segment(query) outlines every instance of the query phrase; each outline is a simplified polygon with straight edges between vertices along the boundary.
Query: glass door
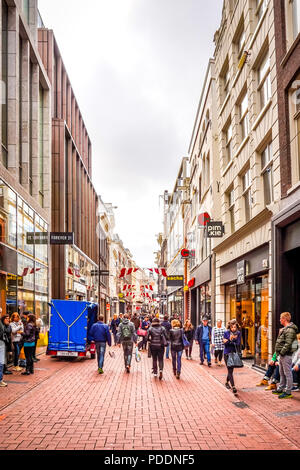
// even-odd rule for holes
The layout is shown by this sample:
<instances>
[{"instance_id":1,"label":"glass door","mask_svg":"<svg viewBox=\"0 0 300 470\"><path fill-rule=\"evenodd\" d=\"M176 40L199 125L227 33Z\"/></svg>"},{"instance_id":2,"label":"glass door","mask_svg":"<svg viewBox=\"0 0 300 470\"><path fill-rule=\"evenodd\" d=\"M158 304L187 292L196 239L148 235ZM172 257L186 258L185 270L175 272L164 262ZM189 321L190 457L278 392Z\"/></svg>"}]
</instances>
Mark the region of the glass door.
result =
<instances>
[{"instance_id":1,"label":"glass door","mask_svg":"<svg viewBox=\"0 0 300 470\"><path fill-rule=\"evenodd\" d=\"M269 303L268 282L268 275L264 275L266 276L261 276L255 279L255 336L256 340L255 347L255 364L261 367L266 368L268 363L268 333L269 329L268 320L268 307Z\"/></svg>"}]
</instances>

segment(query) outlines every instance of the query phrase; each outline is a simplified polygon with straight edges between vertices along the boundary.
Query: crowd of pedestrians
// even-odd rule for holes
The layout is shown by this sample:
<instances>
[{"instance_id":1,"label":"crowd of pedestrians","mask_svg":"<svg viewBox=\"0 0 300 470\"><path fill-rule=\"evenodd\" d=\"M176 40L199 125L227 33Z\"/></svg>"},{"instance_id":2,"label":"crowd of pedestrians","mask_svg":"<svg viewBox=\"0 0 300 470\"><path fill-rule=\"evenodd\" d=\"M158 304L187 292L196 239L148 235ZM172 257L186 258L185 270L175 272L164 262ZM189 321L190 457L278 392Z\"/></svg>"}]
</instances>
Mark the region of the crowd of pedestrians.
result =
<instances>
[{"instance_id":1,"label":"crowd of pedestrians","mask_svg":"<svg viewBox=\"0 0 300 470\"><path fill-rule=\"evenodd\" d=\"M225 329L220 318L213 327L209 324L209 320L205 315L196 329L188 318L183 324L177 313L170 318L166 314L161 322L159 312L150 314L143 313L139 315L123 314L113 316L109 323L105 325L103 315L99 315L98 322L91 327L90 334L96 345L98 370L99 374L103 374L105 354L107 346L112 347L112 336L115 345L123 348L125 372L130 373L133 356L139 361L142 353L148 350L148 357L152 358L152 373L155 378L163 379L164 359L169 360L171 354L173 374L179 380L181 375L182 367L182 360L184 352L187 360L192 360L192 354L194 342L199 346L200 365L204 366L205 360L209 369L212 364L212 357L217 366L222 366L224 360L227 370L227 374L224 386L237 395L237 390L234 379L234 372L235 368L243 367L242 354L242 336L240 327L236 319L231 320ZM0 308L0 387L6 387L7 383L3 379L3 375L12 375L13 371L20 372L24 375L34 374L34 363L39 360L36 356L36 348L39 337L40 326L39 322L31 312L15 313L11 315L3 315ZM281 399L293 397L292 393L300 390L300 337L297 326L292 322L290 313L285 312L280 315L281 328L278 334L274 354L263 378L256 386L263 386ZM7 368L9 352L13 357L13 368ZM110 348L109 355L115 356Z\"/></svg>"}]
</instances>

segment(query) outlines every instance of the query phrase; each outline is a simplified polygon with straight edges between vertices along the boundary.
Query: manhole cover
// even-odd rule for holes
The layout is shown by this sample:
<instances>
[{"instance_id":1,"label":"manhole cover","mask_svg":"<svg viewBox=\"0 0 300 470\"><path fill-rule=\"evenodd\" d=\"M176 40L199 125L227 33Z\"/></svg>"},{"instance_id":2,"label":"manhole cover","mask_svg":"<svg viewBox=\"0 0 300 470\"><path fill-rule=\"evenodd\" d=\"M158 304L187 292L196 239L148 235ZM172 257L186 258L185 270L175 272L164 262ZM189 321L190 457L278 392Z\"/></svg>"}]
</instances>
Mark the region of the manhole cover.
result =
<instances>
[{"instance_id":1,"label":"manhole cover","mask_svg":"<svg viewBox=\"0 0 300 470\"><path fill-rule=\"evenodd\" d=\"M282 412L276 413L276 416L281 417L295 416L300 415L300 411L292 411L288 412Z\"/></svg>"},{"instance_id":2,"label":"manhole cover","mask_svg":"<svg viewBox=\"0 0 300 470\"><path fill-rule=\"evenodd\" d=\"M17 381L11 381L13 380L9 381L7 379L6 383L9 384L18 384L22 385L30 383L27 381L21 381L23 382Z\"/></svg>"},{"instance_id":3,"label":"manhole cover","mask_svg":"<svg viewBox=\"0 0 300 470\"><path fill-rule=\"evenodd\" d=\"M249 407L245 402L241 401L239 402L233 402L233 404L239 408L247 408Z\"/></svg>"}]
</instances>

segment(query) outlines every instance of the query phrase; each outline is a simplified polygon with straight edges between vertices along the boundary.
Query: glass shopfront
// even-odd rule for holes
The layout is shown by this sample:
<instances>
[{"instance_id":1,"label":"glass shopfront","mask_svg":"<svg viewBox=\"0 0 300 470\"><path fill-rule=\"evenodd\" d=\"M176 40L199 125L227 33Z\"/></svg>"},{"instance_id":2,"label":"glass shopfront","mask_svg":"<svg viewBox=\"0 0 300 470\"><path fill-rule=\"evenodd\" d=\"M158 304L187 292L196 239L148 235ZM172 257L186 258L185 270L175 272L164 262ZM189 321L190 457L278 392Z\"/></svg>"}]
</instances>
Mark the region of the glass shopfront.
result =
<instances>
[{"instance_id":1,"label":"glass shopfront","mask_svg":"<svg viewBox=\"0 0 300 470\"><path fill-rule=\"evenodd\" d=\"M48 225L38 214L33 211L29 205L0 179L0 305L3 311L10 315L15 312L30 311L42 318L44 324L48 324L48 245L41 245L27 244L27 232L48 232Z\"/></svg>"},{"instance_id":2,"label":"glass shopfront","mask_svg":"<svg viewBox=\"0 0 300 470\"><path fill-rule=\"evenodd\" d=\"M241 329L243 354L243 358L253 358L258 366L265 368L268 363L268 347L269 325L269 302L268 279L268 274L247 279L243 285L232 284L226 286L226 321L236 318Z\"/></svg>"},{"instance_id":3,"label":"glass shopfront","mask_svg":"<svg viewBox=\"0 0 300 470\"><path fill-rule=\"evenodd\" d=\"M91 262L75 248L71 246L66 246L66 257L67 261L66 272L66 298L71 300L90 301L97 301L98 297L98 276L94 275L98 270L98 266ZM105 299L104 304L105 306Z\"/></svg>"},{"instance_id":4,"label":"glass shopfront","mask_svg":"<svg viewBox=\"0 0 300 470\"><path fill-rule=\"evenodd\" d=\"M205 316L211 321L211 282L209 282L199 287L199 310L200 314L199 323L202 319L204 315Z\"/></svg>"}]
</instances>

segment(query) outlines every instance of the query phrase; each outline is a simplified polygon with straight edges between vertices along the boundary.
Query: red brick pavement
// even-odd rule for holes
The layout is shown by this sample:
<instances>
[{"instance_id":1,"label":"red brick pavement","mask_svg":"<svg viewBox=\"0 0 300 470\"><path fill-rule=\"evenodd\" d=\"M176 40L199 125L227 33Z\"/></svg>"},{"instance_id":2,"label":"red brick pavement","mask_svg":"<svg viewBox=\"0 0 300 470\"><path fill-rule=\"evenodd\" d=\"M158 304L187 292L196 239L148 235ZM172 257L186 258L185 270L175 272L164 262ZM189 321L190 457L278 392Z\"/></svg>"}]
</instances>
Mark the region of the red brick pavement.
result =
<instances>
[{"instance_id":1,"label":"red brick pavement","mask_svg":"<svg viewBox=\"0 0 300 470\"><path fill-rule=\"evenodd\" d=\"M123 366L122 350L115 348L116 356L115 360L106 355L104 375L100 376L96 369L96 362L88 359L74 362L62 361L42 356L34 376L21 376L16 373L8 377L9 387L0 390L0 450L25 449L49 450L58 449L160 450L239 449L300 449L300 392L291 400L280 400L262 388L254 387L263 376L247 367L234 373L239 394L237 398L224 387L226 368L214 366L210 369L199 365L196 353L193 361L183 360L182 378L178 381L172 374L171 361L165 361L164 381L151 377L151 361L144 352L141 363L133 363L131 374L125 374ZM249 406L241 409L235 406L236 402L244 402ZM299 414L286 416L279 413L295 413ZM23 382L15 384L10 381Z\"/></svg>"}]
</instances>

